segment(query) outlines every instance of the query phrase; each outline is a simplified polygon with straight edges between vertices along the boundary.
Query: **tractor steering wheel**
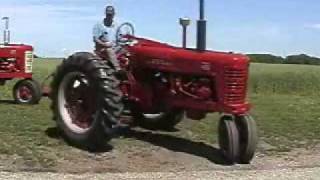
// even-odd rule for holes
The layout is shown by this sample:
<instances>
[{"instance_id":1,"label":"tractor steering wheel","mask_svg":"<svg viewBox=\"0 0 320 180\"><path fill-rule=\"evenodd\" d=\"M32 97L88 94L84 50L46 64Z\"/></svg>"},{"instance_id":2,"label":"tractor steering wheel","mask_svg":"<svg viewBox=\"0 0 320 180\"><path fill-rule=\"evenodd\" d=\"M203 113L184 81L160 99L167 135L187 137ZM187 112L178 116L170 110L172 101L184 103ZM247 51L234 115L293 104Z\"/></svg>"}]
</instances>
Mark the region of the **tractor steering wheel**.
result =
<instances>
[{"instance_id":1,"label":"tractor steering wheel","mask_svg":"<svg viewBox=\"0 0 320 180\"><path fill-rule=\"evenodd\" d=\"M130 42L130 40L124 36L130 35L128 36L134 36L135 34L135 30L133 24L132 24L128 22L127 22L122 24L117 28L116 35L116 44L117 46L121 45L126 44L129 42Z\"/></svg>"}]
</instances>

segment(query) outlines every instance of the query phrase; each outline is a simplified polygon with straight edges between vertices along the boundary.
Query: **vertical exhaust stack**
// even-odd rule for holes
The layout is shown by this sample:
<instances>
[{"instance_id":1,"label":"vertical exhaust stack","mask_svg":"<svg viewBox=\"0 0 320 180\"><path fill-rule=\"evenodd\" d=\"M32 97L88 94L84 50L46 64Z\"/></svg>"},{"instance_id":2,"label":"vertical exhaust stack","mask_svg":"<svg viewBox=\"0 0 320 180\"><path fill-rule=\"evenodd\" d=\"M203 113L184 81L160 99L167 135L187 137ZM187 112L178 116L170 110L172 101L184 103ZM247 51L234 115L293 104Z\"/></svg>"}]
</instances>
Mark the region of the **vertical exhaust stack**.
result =
<instances>
[{"instance_id":1,"label":"vertical exhaust stack","mask_svg":"<svg viewBox=\"0 0 320 180\"><path fill-rule=\"evenodd\" d=\"M181 25L183 29L182 40L182 46L183 48L187 48L187 27L190 25L191 21L190 19L186 18L180 18L180 25Z\"/></svg>"},{"instance_id":2,"label":"vertical exhaust stack","mask_svg":"<svg viewBox=\"0 0 320 180\"><path fill-rule=\"evenodd\" d=\"M205 19L205 1L203 0L199 0L200 2L200 18L197 23L197 50L200 51L205 51L206 49L206 27L207 21Z\"/></svg>"},{"instance_id":3,"label":"vertical exhaust stack","mask_svg":"<svg viewBox=\"0 0 320 180\"><path fill-rule=\"evenodd\" d=\"M4 44L4 45L8 45L10 42L10 37L9 22L9 17L4 17L1 19L5 21L5 27L3 36Z\"/></svg>"}]
</instances>

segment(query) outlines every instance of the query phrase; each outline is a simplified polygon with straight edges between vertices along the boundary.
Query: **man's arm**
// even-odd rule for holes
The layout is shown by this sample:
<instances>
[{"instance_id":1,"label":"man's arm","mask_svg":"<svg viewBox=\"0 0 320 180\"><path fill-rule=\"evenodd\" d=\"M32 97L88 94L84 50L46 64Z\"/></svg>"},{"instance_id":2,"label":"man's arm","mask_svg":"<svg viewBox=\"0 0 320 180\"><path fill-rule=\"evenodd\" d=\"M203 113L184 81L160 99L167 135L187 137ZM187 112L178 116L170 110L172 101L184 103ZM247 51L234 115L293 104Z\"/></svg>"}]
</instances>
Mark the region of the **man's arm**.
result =
<instances>
[{"instance_id":1,"label":"man's arm","mask_svg":"<svg viewBox=\"0 0 320 180\"><path fill-rule=\"evenodd\" d=\"M94 41L95 43L107 48L109 48L113 47L113 43L111 42L102 41L100 38L94 37Z\"/></svg>"}]
</instances>

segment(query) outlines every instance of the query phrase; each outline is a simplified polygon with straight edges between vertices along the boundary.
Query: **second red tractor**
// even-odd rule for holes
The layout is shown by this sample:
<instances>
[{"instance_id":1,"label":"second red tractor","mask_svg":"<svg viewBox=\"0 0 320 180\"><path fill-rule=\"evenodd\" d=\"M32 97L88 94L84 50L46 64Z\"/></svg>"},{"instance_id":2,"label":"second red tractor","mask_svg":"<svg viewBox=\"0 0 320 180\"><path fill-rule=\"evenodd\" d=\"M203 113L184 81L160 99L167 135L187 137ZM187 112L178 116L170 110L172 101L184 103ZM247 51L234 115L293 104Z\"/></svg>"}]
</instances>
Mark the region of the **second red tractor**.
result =
<instances>
[{"instance_id":1,"label":"second red tractor","mask_svg":"<svg viewBox=\"0 0 320 180\"><path fill-rule=\"evenodd\" d=\"M15 79L21 79L16 84L13 89L13 96L16 103L21 104L37 104L40 100L42 95L40 87L38 83L32 78L33 74L32 75L33 68L32 70L33 64L33 47L29 45L19 44L14 44L10 43L9 18L4 16L3 20L5 20L4 43L0 45L0 86L5 84L7 81Z\"/></svg>"}]
</instances>

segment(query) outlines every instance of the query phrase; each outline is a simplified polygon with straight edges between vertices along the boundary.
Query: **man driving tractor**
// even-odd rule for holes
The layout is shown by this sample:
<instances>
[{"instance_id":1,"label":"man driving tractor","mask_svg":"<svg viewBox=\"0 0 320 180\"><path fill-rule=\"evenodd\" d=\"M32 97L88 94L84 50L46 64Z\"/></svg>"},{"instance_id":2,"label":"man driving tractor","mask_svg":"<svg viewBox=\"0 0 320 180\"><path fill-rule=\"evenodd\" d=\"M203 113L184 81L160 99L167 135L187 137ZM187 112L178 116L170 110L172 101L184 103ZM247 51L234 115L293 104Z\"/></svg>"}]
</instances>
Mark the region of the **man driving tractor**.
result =
<instances>
[{"instance_id":1,"label":"man driving tractor","mask_svg":"<svg viewBox=\"0 0 320 180\"><path fill-rule=\"evenodd\" d=\"M105 10L105 17L102 23L98 23L94 26L93 33L93 40L95 44L95 53L101 58L109 60L114 67L117 72L121 74L121 70L120 65L116 57L115 50L114 51L115 43L115 32L116 24L114 20L115 12L115 8L112 6L107 6Z\"/></svg>"},{"instance_id":2,"label":"man driving tractor","mask_svg":"<svg viewBox=\"0 0 320 180\"><path fill-rule=\"evenodd\" d=\"M98 23L94 26L93 31L93 40L95 44L95 53L104 60L108 60L114 68L116 72L115 71L115 76L119 79L125 79L126 77L126 72L121 69L119 62L117 59L116 53L116 30L117 26L115 21L114 20L115 12L115 8L112 6L107 6L105 10L105 17L103 21L103 22ZM131 122L131 121L127 119L119 119L119 125L118 123L119 130L123 130L122 128L126 129Z\"/></svg>"}]
</instances>

